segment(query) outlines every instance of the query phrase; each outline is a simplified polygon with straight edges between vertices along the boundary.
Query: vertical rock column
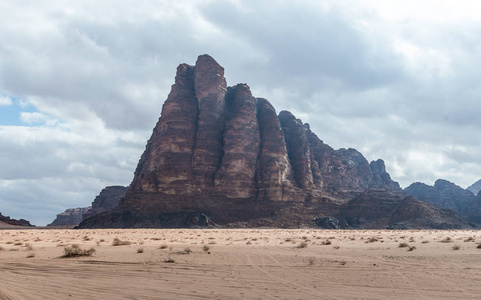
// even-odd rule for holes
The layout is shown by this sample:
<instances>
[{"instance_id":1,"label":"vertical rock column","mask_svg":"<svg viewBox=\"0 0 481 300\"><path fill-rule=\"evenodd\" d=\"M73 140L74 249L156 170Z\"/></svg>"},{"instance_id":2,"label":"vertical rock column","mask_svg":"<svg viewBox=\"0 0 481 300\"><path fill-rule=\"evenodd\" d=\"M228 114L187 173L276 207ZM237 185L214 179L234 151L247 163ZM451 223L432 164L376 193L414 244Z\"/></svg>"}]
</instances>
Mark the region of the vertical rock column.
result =
<instances>
[{"instance_id":1,"label":"vertical rock column","mask_svg":"<svg viewBox=\"0 0 481 300\"><path fill-rule=\"evenodd\" d=\"M279 118L285 135L288 153L294 173L294 177L299 188L314 188L311 164L311 158L309 144L306 134L306 130L301 121L297 119L289 111L281 111L279 114Z\"/></svg>"},{"instance_id":2,"label":"vertical rock column","mask_svg":"<svg viewBox=\"0 0 481 300\"><path fill-rule=\"evenodd\" d=\"M258 119L261 138L261 146L258 164L257 184L259 193L258 197L262 199L275 200L286 200L283 193L284 186L291 187L295 185L292 170L289 161L284 134L281 127L280 122L274 108L266 99L258 98Z\"/></svg>"},{"instance_id":3,"label":"vertical rock column","mask_svg":"<svg viewBox=\"0 0 481 300\"><path fill-rule=\"evenodd\" d=\"M153 192L160 191L171 194L178 193L189 193L192 180L192 169L191 165L196 133L198 113L198 107L194 91L194 67L182 63L177 69L175 82L167 99L163 106L161 117L156 125L136 170L130 190L136 190ZM176 188L176 185L182 185L182 189Z\"/></svg>"},{"instance_id":4,"label":"vertical rock column","mask_svg":"<svg viewBox=\"0 0 481 300\"><path fill-rule=\"evenodd\" d=\"M194 87L199 109L198 124L196 135L196 141L192 163L194 171L196 185L204 191L206 185L213 186L214 176L219 168L223 154L223 135L225 119L225 104L226 82L224 75L224 69L211 57L207 55L200 55L194 68Z\"/></svg>"},{"instance_id":5,"label":"vertical rock column","mask_svg":"<svg viewBox=\"0 0 481 300\"><path fill-rule=\"evenodd\" d=\"M224 153L221 166L215 177L215 182L216 190L220 192L224 195L231 198L251 198L256 196L255 176L260 143L260 137L257 119L257 100L251 94L249 87L243 83L229 89L227 94L228 116L225 127L223 144L224 146Z\"/></svg>"}]
</instances>

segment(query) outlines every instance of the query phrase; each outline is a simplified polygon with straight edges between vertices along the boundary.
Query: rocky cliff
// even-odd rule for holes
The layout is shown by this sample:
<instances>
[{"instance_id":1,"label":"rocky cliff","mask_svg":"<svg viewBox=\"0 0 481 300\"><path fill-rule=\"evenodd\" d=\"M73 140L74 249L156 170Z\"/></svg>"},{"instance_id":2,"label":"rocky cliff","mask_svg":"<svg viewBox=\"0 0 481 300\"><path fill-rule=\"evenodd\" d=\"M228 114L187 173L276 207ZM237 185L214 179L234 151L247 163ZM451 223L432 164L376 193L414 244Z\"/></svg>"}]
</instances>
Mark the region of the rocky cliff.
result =
<instances>
[{"instance_id":1,"label":"rocky cliff","mask_svg":"<svg viewBox=\"0 0 481 300\"><path fill-rule=\"evenodd\" d=\"M442 209L421 201L412 196L403 196L399 193L394 193L389 191L369 189L342 206L337 217L349 227L369 229L379 228L398 229L410 229L414 228L421 229L431 228L440 229L451 229L470 228L469 224L463 220L453 211L446 209Z\"/></svg>"},{"instance_id":2,"label":"rocky cliff","mask_svg":"<svg viewBox=\"0 0 481 300\"><path fill-rule=\"evenodd\" d=\"M82 219L86 219L93 216L97 215L103 212L110 211L119 205L121 198L123 198L128 188L123 186L109 186L104 188L94 200L88 210L84 211L82 214ZM80 223L74 225L78 225Z\"/></svg>"},{"instance_id":3,"label":"rocky cliff","mask_svg":"<svg viewBox=\"0 0 481 300\"><path fill-rule=\"evenodd\" d=\"M15 226L25 226L32 227L34 226L30 224L30 222L24 219L18 219L20 220L13 219L8 216L3 216L0 212L0 222Z\"/></svg>"},{"instance_id":4,"label":"rocky cliff","mask_svg":"<svg viewBox=\"0 0 481 300\"><path fill-rule=\"evenodd\" d=\"M411 184L410 186L404 189L403 193L407 195L411 195L422 201L430 203L441 208L449 209L455 212L461 217L469 222L476 224L481 225L481 198L477 198L471 191L463 189L455 184L445 180L440 179L435 182L434 186L430 186L419 182Z\"/></svg>"},{"instance_id":5,"label":"rocky cliff","mask_svg":"<svg viewBox=\"0 0 481 300\"><path fill-rule=\"evenodd\" d=\"M194 67L183 63L179 65L172 89L162 108L162 113L135 171L133 180L123 200L113 214L94 217L80 226L95 226L101 223L105 226L108 219L114 214L126 222L115 221L117 226L129 227L139 225L131 220L136 218L146 226L163 226L170 224L185 224L192 214L209 212L213 222L223 225L239 222L264 223L276 216L278 224L292 224L287 220L279 221L280 212L293 209L300 215L310 216L315 207L319 212L330 205L344 203L357 194L369 188L401 191L399 185L391 179L382 160L369 162L355 149L333 149L317 137L307 125L286 110L277 114L268 100L254 97L246 83L227 88L223 68L209 55L200 55ZM299 222L312 222L303 217ZM309 206L309 213L304 210Z\"/></svg>"},{"instance_id":6,"label":"rocky cliff","mask_svg":"<svg viewBox=\"0 0 481 300\"><path fill-rule=\"evenodd\" d=\"M46 226L75 226L79 224L82 220L83 216L83 214L87 212L91 207L86 207L82 208L70 208L65 210L64 212L57 214L56 219L51 223Z\"/></svg>"}]
</instances>

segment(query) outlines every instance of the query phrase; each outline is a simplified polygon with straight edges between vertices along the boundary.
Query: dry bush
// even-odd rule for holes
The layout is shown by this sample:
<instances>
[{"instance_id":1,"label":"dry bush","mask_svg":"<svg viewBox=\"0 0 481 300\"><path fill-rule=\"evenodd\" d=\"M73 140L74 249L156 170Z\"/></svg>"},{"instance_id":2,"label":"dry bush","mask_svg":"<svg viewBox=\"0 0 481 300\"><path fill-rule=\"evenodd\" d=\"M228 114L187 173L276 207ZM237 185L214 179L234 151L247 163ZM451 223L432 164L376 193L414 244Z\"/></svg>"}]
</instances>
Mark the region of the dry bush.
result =
<instances>
[{"instance_id":1,"label":"dry bush","mask_svg":"<svg viewBox=\"0 0 481 300\"><path fill-rule=\"evenodd\" d=\"M429 241L425 240L421 242L424 244L429 243Z\"/></svg>"},{"instance_id":2,"label":"dry bush","mask_svg":"<svg viewBox=\"0 0 481 300\"><path fill-rule=\"evenodd\" d=\"M0 251L4 251L4 249L1 245L0 247Z\"/></svg>"},{"instance_id":3,"label":"dry bush","mask_svg":"<svg viewBox=\"0 0 481 300\"><path fill-rule=\"evenodd\" d=\"M446 243L450 243L454 241L450 238L452 237L447 237L445 238L439 242Z\"/></svg>"},{"instance_id":4,"label":"dry bush","mask_svg":"<svg viewBox=\"0 0 481 300\"><path fill-rule=\"evenodd\" d=\"M455 245L451 248L454 250L459 250L461 247L459 245Z\"/></svg>"},{"instance_id":5,"label":"dry bush","mask_svg":"<svg viewBox=\"0 0 481 300\"><path fill-rule=\"evenodd\" d=\"M203 246L203 251L205 252L209 251L210 247L206 245Z\"/></svg>"},{"instance_id":6,"label":"dry bush","mask_svg":"<svg viewBox=\"0 0 481 300\"><path fill-rule=\"evenodd\" d=\"M179 254L188 254L192 253L192 250L190 248L186 247L183 251L176 252Z\"/></svg>"},{"instance_id":7,"label":"dry bush","mask_svg":"<svg viewBox=\"0 0 481 300\"><path fill-rule=\"evenodd\" d=\"M478 249L481 249L481 244L480 242L477 246Z\"/></svg>"},{"instance_id":8,"label":"dry bush","mask_svg":"<svg viewBox=\"0 0 481 300\"><path fill-rule=\"evenodd\" d=\"M371 237L370 239L365 242L367 243L371 243L376 242L379 240L375 237Z\"/></svg>"},{"instance_id":9,"label":"dry bush","mask_svg":"<svg viewBox=\"0 0 481 300\"><path fill-rule=\"evenodd\" d=\"M339 246L333 246L334 249L337 250L341 247Z\"/></svg>"},{"instance_id":10,"label":"dry bush","mask_svg":"<svg viewBox=\"0 0 481 300\"><path fill-rule=\"evenodd\" d=\"M401 243L400 242L398 247L401 248L409 247L409 244L404 242Z\"/></svg>"},{"instance_id":11,"label":"dry bush","mask_svg":"<svg viewBox=\"0 0 481 300\"><path fill-rule=\"evenodd\" d=\"M64 255L61 257L68 258L75 257L90 256L96 251L94 248L86 249L81 249L78 244L73 244L69 247L65 247L64 250Z\"/></svg>"},{"instance_id":12,"label":"dry bush","mask_svg":"<svg viewBox=\"0 0 481 300\"><path fill-rule=\"evenodd\" d=\"M326 240L321 243L323 245L330 245L332 242L330 240Z\"/></svg>"},{"instance_id":13,"label":"dry bush","mask_svg":"<svg viewBox=\"0 0 481 300\"><path fill-rule=\"evenodd\" d=\"M305 242L301 242L296 248L306 248L308 245L309 244Z\"/></svg>"},{"instance_id":14,"label":"dry bush","mask_svg":"<svg viewBox=\"0 0 481 300\"><path fill-rule=\"evenodd\" d=\"M33 252L31 252L27 254L26 258L31 258L35 257L35 253Z\"/></svg>"},{"instance_id":15,"label":"dry bush","mask_svg":"<svg viewBox=\"0 0 481 300\"><path fill-rule=\"evenodd\" d=\"M158 248L160 249L164 249L168 248L168 245L167 244L163 244Z\"/></svg>"},{"instance_id":16,"label":"dry bush","mask_svg":"<svg viewBox=\"0 0 481 300\"><path fill-rule=\"evenodd\" d=\"M28 251L32 251L33 250L33 246L29 243L27 243L24 245Z\"/></svg>"},{"instance_id":17,"label":"dry bush","mask_svg":"<svg viewBox=\"0 0 481 300\"><path fill-rule=\"evenodd\" d=\"M412 251L416 249L416 247L414 246L408 246L407 252L408 251Z\"/></svg>"},{"instance_id":18,"label":"dry bush","mask_svg":"<svg viewBox=\"0 0 481 300\"><path fill-rule=\"evenodd\" d=\"M144 250L142 247L137 249L137 253L143 253L144 251Z\"/></svg>"},{"instance_id":19,"label":"dry bush","mask_svg":"<svg viewBox=\"0 0 481 300\"><path fill-rule=\"evenodd\" d=\"M115 237L112 243L112 246L118 246L129 245L132 243L129 241L121 241L120 239L116 238Z\"/></svg>"},{"instance_id":20,"label":"dry bush","mask_svg":"<svg viewBox=\"0 0 481 300\"><path fill-rule=\"evenodd\" d=\"M470 242L476 240L474 238L470 236L469 238L468 236L468 238L463 241L465 242Z\"/></svg>"}]
</instances>

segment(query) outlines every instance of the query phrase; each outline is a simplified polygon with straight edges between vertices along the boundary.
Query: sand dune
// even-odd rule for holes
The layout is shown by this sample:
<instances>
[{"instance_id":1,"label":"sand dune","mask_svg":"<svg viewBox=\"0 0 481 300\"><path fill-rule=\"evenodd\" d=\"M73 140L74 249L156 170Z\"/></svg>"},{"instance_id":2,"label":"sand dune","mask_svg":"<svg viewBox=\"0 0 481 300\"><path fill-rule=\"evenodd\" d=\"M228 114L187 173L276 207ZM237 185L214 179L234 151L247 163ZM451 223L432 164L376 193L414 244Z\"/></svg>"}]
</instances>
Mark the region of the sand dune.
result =
<instances>
[{"instance_id":1,"label":"sand dune","mask_svg":"<svg viewBox=\"0 0 481 300\"><path fill-rule=\"evenodd\" d=\"M335 231L324 230L228 229L168 230L164 229L100 230L57 230L36 229L32 230L0 230L0 299L387 299L479 299L481 294L481 249L477 248L481 233L477 231ZM96 248L95 253L90 257L60 258L64 253L64 248L76 243L83 249ZM112 246L115 238L129 245ZM399 247L404 242L407 246Z\"/></svg>"}]
</instances>

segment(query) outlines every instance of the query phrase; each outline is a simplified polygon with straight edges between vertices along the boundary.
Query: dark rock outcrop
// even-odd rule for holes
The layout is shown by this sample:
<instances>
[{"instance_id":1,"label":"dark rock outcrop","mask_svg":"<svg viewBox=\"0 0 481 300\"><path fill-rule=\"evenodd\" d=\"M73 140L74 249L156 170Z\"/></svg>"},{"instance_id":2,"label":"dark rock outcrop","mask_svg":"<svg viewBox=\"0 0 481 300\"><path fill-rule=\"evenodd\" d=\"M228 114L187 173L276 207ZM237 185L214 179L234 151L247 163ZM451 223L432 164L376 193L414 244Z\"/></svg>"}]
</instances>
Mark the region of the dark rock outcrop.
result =
<instances>
[{"instance_id":1,"label":"dark rock outcrop","mask_svg":"<svg viewBox=\"0 0 481 300\"><path fill-rule=\"evenodd\" d=\"M87 212L91 207L86 207L82 208L70 208L65 210L64 212L57 214L56 219L51 223L46 226L75 226L79 224L82 220L82 218L83 214Z\"/></svg>"},{"instance_id":2,"label":"dark rock outcrop","mask_svg":"<svg viewBox=\"0 0 481 300\"><path fill-rule=\"evenodd\" d=\"M30 222L24 219L18 219L20 220L13 219L8 216L3 216L0 212L0 222L15 226L21 226L34 227L34 225L30 224Z\"/></svg>"},{"instance_id":3,"label":"dark rock outcrop","mask_svg":"<svg viewBox=\"0 0 481 300\"><path fill-rule=\"evenodd\" d=\"M419 200L411 196L403 196L399 193L382 190L369 189L341 206L340 212L337 218L345 221L348 226L353 228L372 229L378 228L397 229L410 229L414 228L421 229L425 228L446 229L452 229L471 228L471 226L452 211L447 209L442 209L435 206Z\"/></svg>"},{"instance_id":4,"label":"dark rock outcrop","mask_svg":"<svg viewBox=\"0 0 481 300\"><path fill-rule=\"evenodd\" d=\"M119 205L121 198L123 198L128 188L123 186L110 186L103 189L100 193L94 200L88 210L83 212L82 220L86 219L93 216L97 215L103 212L110 211ZM78 225L80 223L74 225Z\"/></svg>"},{"instance_id":5,"label":"dark rock outcrop","mask_svg":"<svg viewBox=\"0 0 481 300\"><path fill-rule=\"evenodd\" d=\"M227 88L223 68L209 55L200 55L194 67L182 63L178 68L174 84L162 109L162 113L136 169L133 180L124 198L109 216L103 214L85 221L81 226L100 226L129 227L133 226L160 227L183 225L192 213L204 213L214 223L220 226L232 226L243 223L252 226L299 226L306 223L314 224L313 220L329 207L346 202L357 194L369 188L377 188L400 191L399 185L385 172L384 162L380 160L370 163L355 149L334 150L318 138L309 127L289 112L283 111L277 116L273 107L267 100L253 97L246 83Z\"/></svg>"},{"instance_id":6,"label":"dark rock outcrop","mask_svg":"<svg viewBox=\"0 0 481 300\"><path fill-rule=\"evenodd\" d=\"M404 189L403 193L407 195L411 195L422 201L430 203L441 208L449 209L455 212L461 217L469 222L476 224L481 225L481 199L476 197L471 191L462 188L446 180L439 179L435 183L433 187L419 182L411 184L410 186Z\"/></svg>"}]
</instances>

